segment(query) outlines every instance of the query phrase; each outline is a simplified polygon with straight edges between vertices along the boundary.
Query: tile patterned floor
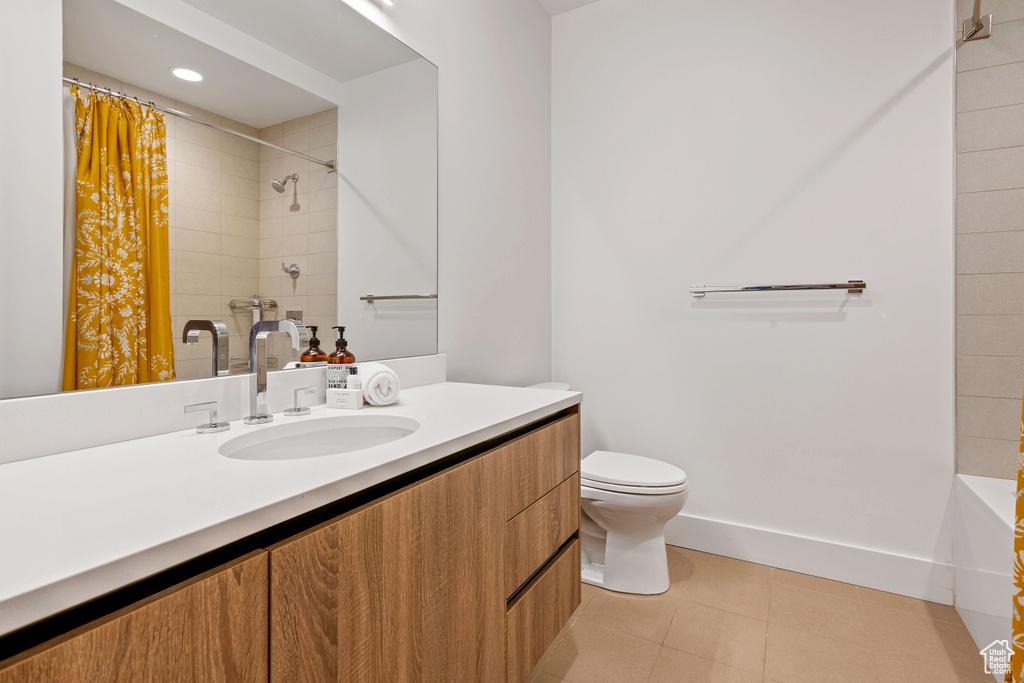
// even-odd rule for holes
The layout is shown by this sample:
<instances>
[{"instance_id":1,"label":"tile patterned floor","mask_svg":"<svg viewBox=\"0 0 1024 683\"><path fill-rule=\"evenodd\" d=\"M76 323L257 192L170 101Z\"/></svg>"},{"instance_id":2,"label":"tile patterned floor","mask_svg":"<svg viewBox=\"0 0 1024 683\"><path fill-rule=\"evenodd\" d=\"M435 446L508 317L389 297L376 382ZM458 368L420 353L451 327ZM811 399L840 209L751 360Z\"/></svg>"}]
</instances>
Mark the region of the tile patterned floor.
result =
<instances>
[{"instance_id":1,"label":"tile patterned floor","mask_svg":"<svg viewBox=\"0 0 1024 683\"><path fill-rule=\"evenodd\" d=\"M983 673L981 656L955 610L951 607L685 549L669 547L669 561L672 584L668 592L658 596L628 596L584 585L582 604L528 679L529 683L823 683L994 683L994 678Z\"/></svg>"}]
</instances>

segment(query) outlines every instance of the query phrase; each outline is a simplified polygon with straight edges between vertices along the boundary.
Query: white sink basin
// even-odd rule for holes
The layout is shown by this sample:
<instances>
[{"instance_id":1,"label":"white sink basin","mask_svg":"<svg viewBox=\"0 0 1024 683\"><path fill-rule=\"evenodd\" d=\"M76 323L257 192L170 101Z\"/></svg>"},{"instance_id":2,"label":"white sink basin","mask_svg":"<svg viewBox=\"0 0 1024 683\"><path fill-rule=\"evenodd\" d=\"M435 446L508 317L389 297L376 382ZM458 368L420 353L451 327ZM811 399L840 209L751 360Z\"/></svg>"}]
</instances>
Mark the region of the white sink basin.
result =
<instances>
[{"instance_id":1,"label":"white sink basin","mask_svg":"<svg viewBox=\"0 0 1024 683\"><path fill-rule=\"evenodd\" d=\"M310 420L298 419L294 422L277 424L227 441L217 450L221 455L229 458L258 461L302 459L347 453L382 445L409 436L419 428L419 423L411 418L387 415L352 415Z\"/></svg>"}]
</instances>

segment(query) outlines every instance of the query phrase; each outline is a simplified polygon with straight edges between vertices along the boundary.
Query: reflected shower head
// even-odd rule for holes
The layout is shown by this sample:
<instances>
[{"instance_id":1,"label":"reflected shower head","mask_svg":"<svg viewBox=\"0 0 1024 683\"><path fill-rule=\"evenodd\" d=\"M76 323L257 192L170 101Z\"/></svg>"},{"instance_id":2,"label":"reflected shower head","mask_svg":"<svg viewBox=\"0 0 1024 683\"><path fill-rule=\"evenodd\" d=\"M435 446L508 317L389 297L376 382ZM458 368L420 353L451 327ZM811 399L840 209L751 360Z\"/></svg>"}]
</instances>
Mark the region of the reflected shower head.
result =
<instances>
[{"instance_id":1,"label":"reflected shower head","mask_svg":"<svg viewBox=\"0 0 1024 683\"><path fill-rule=\"evenodd\" d=\"M297 173L293 173L292 175L286 176L280 180L274 179L270 182L274 190L279 193L283 193L287 182L291 180L296 184L299 178Z\"/></svg>"}]
</instances>

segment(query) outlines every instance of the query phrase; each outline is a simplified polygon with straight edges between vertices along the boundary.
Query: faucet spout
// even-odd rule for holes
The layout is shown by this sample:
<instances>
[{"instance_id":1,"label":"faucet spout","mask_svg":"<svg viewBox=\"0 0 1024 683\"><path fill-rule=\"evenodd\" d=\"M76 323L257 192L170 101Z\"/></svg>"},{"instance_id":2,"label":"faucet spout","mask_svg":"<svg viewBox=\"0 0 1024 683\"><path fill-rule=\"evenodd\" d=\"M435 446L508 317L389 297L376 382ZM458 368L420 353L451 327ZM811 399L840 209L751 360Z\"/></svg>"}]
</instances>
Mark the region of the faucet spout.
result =
<instances>
[{"instance_id":1,"label":"faucet spout","mask_svg":"<svg viewBox=\"0 0 1024 683\"><path fill-rule=\"evenodd\" d=\"M224 322L217 320L189 320L184 325L182 335L182 342L190 345L198 343L200 331L209 331L212 335L212 376L226 376L230 374L229 351L229 335L227 326Z\"/></svg>"},{"instance_id":2,"label":"faucet spout","mask_svg":"<svg viewBox=\"0 0 1024 683\"><path fill-rule=\"evenodd\" d=\"M268 411L266 402L267 382L267 337L273 333L289 333L293 349L300 350L310 342L307 330L300 321L289 319L276 321L261 321L254 324L250 330L249 349L250 393L250 415L244 419L244 424L264 424L272 421L273 417Z\"/></svg>"}]
</instances>

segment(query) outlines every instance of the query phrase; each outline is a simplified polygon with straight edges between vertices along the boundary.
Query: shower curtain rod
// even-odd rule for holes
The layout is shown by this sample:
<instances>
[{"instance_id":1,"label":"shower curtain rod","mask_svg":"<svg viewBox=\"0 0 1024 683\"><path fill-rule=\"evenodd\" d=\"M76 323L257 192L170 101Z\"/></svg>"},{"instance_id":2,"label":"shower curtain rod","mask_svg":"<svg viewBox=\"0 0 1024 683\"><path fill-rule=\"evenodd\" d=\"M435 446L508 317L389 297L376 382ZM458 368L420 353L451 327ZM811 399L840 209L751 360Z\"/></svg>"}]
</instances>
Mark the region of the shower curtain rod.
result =
<instances>
[{"instance_id":1,"label":"shower curtain rod","mask_svg":"<svg viewBox=\"0 0 1024 683\"><path fill-rule=\"evenodd\" d=\"M64 82L80 87L107 94L124 99L132 99L142 106L146 106L161 112L184 118L198 124L231 134L318 164L328 168L330 173L336 171L334 161L324 161L308 155L268 142L252 136L197 119L186 113L150 102L143 101L138 98L95 85L84 83L75 78L61 77Z\"/></svg>"}]
</instances>

